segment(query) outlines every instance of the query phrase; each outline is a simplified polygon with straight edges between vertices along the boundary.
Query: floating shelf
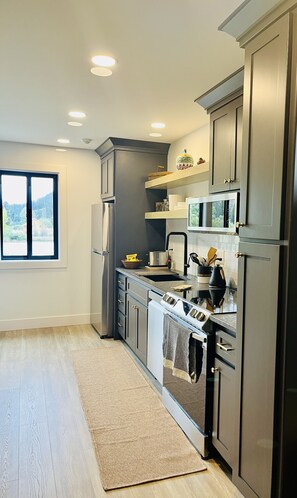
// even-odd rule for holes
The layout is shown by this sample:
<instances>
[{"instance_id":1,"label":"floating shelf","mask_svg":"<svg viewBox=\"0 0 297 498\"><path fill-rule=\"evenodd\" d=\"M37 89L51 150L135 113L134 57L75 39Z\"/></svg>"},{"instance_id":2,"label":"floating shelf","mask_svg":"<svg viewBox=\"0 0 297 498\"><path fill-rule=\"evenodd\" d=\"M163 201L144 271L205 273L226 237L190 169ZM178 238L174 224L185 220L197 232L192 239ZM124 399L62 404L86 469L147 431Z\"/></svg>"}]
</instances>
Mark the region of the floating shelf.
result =
<instances>
[{"instance_id":1,"label":"floating shelf","mask_svg":"<svg viewBox=\"0 0 297 498\"><path fill-rule=\"evenodd\" d=\"M175 172L168 175L163 176L159 178L145 182L145 189L162 189L173 188L191 184L208 180L209 163L202 163L201 165L197 165L188 168L184 170L180 170Z\"/></svg>"},{"instance_id":2,"label":"floating shelf","mask_svg":"<svg viewBox=\"0 0 297 498\"><path fill-rule=\"evenodd\" d=\"M168 211L146 212L145 215L145 219L186 219L187 217L187 209L180 209L176 210Z\"/></svg>"}]
</instances>

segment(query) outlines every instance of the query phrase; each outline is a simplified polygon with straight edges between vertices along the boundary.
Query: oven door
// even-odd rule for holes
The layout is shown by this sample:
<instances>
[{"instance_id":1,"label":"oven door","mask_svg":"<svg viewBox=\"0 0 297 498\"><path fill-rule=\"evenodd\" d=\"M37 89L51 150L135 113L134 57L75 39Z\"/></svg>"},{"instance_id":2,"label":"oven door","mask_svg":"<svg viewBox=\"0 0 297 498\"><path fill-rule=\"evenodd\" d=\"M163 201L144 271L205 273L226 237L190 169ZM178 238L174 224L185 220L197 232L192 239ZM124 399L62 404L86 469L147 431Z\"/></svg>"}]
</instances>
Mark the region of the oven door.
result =
<instances>
[{"instance_id":1,"label":"oven door","mask_svg":"<svg viewBox=\"0 0 297 498\"><path fill-rule=\"evenodd\" d=\"M181 320L177 320L175 316L169 314L174 320L178 322L181 327L188 331L190 329L192 333L191 339L197 348L195 357L199 359L200 367L202 359L202 368L197 382L192 384L183 379L172 375L172 369L165 367L163 369L163 385L167 390L171 396L180 406L183 410L198 426L203 433L207 433L206 420L206 409L207 401L206 397L207 391L207 357L208 335L201 331L193 328Z\"/></svg>"}]
</instances>

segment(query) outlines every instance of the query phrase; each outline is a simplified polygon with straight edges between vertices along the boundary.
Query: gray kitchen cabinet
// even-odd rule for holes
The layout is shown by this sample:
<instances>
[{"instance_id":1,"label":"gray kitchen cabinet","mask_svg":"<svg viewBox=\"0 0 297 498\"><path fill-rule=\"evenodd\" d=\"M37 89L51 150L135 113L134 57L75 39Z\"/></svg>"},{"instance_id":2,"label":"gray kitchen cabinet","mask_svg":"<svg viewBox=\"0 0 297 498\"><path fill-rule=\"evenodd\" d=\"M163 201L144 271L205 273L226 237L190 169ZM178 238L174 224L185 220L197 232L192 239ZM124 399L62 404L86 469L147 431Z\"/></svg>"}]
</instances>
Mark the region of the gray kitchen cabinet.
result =
<instances>
[{"instance_id":1,"label":"gray kitchen cabinet","mask_svg":"<svg viewBox=\"0 0 297 498\"><path fill-rule=\"evenodd\" d=\"M234 424L235 420L234 416L235 402L235 364L236 338L233 332L226 329L223 330L217 326L215 333L215 358L213 371L214 373L214 393L213 416L212 444L219 452L228 464L232 467L234 458Z\"/></svg>"},{"instance_id":2,"label":"gray kitchen cabinet","mask_svg":"<svg viewBox=\"0 0 297 498\"><path fill-rule=\"evenodd\" d=\"M101 197L103 200L113 198L115 194L114 189L114 152L106 156L101 162Z\"/></svg>"},{"instance_id":3,"label":"gray kitchen cabinet","mask_svg":"<svg viewBox=\"0 0 297 498\"><path fill-rule=\"evenodd\" d=\"M147 307L129 294L127 294L127 317L126 340L127 343L142 362L146 365L147 361Z\"/></svg>"},{"instance_id":4,"label":"gray kitchen cabinet","mask_svg":"<svg viewBox=\"0 0 297 498\"><path fill-rule=\"evenodd\" d=\"M274 416L276 367L278 336L278 298L280 246L268 244L242 242L239 244L238 305L237 346L235 408L235 455L233 469L233 480L235 484L247 498L252 497L270 498L272 491L272 473L275 444L275 427L276 421Z\"/></svg>"},{"instance_id":5,"label":"gray kitchen cabinet","mask_svg":"<svg viewBox=\"0 0 297 498\"><path fill-rule=\"evenodd\" d=\"M126 305L127 307L126 300L126 284L127 278L121 273L117 272L117 296L116 305L117 303L116 312L116 326L118 335L124 339L126 338Z\"/></svg>"},{"instance_id":6,"label":"gray kitchen cabinet","mask_svg":"<svg viewBox=\"0 0 297 498\"><path fill-rule=\"evenodd\" d=\"M287 93L289 70L289 56L290 44L289 15L285 15L254 38L245 46L244 118L243 123L242 168L240 222L243 226L239 230L240 236L249 238L275 240L282 238L281 216L282 212L282 196L284 189L284 163L286 159L284 148L286 137L285 133L287 116Z\"/></svg>"},{"instance_id":7,"label":"gray kitchen cabinet","mask_svg":"<svg viewBox=\"0 0 297 498\"><path fill-rule=\"evenodd\" d=\"M234 450L234 404L235 400L234 396L235 390L235 379L234 368L224 362L216 357L214 363L214 395L213 418L212 443L228 464L232 467Z\"/></svg>"},{"instance_id":8,"label":"gray kitchen cabinet","mask_svg":"<svg viewBox=\"0 0 297 498\"><path fill-rule=\"evenodd\" d=\"M242 152L242 120L243 100L241 95L237 98L232 100L216 110L210 113L210 164L209 191L213 193L238 189L240 188L241 156Z\"/></svg>"}]
</instances>

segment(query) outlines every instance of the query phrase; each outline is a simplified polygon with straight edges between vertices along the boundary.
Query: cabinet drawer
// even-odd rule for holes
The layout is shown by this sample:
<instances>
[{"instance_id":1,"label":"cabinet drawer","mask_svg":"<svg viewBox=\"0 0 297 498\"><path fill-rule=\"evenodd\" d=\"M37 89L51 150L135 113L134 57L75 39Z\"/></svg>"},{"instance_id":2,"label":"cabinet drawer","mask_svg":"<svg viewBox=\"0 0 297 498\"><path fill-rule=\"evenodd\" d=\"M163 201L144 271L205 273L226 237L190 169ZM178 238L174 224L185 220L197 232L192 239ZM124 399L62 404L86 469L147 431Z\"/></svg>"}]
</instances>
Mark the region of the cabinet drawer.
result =
<instances>
[{"instance_id":1,"label":"cabinet drawer","mask_svg":"<svg viewBox=\"0 0 297 498\"><path fill-rule=\"evenodd\" d=\"M127 281L127 291L131 294L140 302L146 305L148 304L148 295L149 289L140 285L133 280L128 278Z\"/></svg>"},{"instance_id":2,"label":"cabinet drawer","mask_svg":"<svg viewBox=\"0 0 297 498\"><path fill-rule=\"evenodd\" d=\"M126 312L126 295L124 291L120 289L118 289L117 303L117 307L119 311L121 311L125 316Z\"/></svg>"},{"instance_id":3,"label":"cabinet drawer","mask_svg":"<svg viewBox=\"0 0 297 498\"><path fill-rule=\"evenodd\" d=\"M119 311L118 310L117 319L117 329L120 336L124 339L126 338L126 318L124 314Z\"/></svg>"},{"instance_id":4,"label":"cabinet drawer","mask_svg":"<svg viewBox=\"0 0 297 498\"><path fill-rule=\"evenodd\" d=\"M117 275L117 286L121 289L126 290L126 286L127 276L126 278L123 274L119 273Z\"/></svg>"},{"instance_id":5,"label":"cabinet drawer","mask_svg":"<svg viewBox=\"0 0 297 498\"><path fill-rule=\"evenodd\" d=\"M216 330L215 344L216 342L215 350L216 356L219 356L230 364L234 366L235 364L235 354L236 342L236 338L230 334L222 330Z\"/></svg>"}]
</instances>

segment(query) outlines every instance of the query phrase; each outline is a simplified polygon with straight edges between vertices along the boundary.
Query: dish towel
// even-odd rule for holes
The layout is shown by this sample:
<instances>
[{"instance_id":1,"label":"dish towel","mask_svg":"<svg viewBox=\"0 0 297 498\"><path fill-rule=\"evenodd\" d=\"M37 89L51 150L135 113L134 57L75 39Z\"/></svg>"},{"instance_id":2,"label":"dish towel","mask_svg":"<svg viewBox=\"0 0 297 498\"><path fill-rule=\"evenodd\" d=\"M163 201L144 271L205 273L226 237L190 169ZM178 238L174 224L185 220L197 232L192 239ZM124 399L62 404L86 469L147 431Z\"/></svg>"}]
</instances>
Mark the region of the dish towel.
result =
<instances>
[{"instance_id":1,"label":"dish towel","mask_svg":"<svg viewBox=\"0 0 297 498\"><path fill-rule=\"evenodd\" d=\"M201 345L198 346L196 340L192 338L192 331L189 329L183 326L166 314L165 313L164 320L163 345L163 366L172 370L172 375L185 380L190 383L196 383L198 380L201 372L203 352Z\"/></svg>"}]
</instances>

